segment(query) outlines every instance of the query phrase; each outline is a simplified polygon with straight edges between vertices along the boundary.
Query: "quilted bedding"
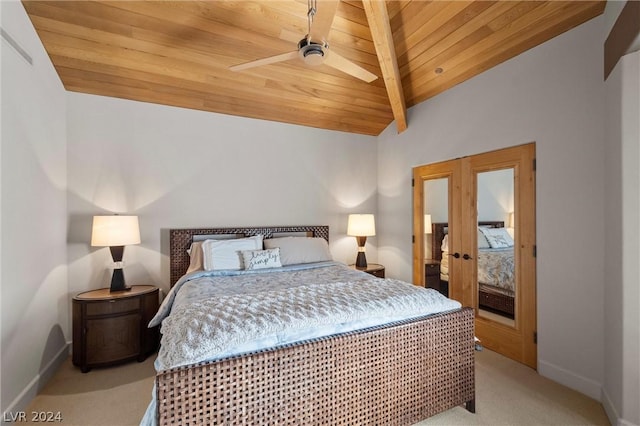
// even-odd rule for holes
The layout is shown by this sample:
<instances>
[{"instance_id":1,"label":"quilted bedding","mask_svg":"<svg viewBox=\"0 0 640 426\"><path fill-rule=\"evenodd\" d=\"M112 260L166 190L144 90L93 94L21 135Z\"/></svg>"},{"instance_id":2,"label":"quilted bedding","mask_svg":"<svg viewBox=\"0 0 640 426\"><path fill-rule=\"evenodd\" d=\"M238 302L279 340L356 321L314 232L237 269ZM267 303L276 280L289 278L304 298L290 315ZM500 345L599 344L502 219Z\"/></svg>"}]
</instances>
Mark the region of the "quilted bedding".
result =
<instances>
[{"instance_id":1,"label":"quilted bedding","mask_svg":"<svg viewBox=\"0 0 640 426\"><path fill-rule=\"evenodd\" d=\"M278 272L264 270L227 276L212 272L198 272L182 278L170 292L152 324L161 322L162 340L156 364L158 370L222 358L227 356L312 338L460 308L460 304L441 295L436 291L419 287L397 280L379 279L336 262L326 262L302 267L278 268Z\"/></svg>"}]
</instances>

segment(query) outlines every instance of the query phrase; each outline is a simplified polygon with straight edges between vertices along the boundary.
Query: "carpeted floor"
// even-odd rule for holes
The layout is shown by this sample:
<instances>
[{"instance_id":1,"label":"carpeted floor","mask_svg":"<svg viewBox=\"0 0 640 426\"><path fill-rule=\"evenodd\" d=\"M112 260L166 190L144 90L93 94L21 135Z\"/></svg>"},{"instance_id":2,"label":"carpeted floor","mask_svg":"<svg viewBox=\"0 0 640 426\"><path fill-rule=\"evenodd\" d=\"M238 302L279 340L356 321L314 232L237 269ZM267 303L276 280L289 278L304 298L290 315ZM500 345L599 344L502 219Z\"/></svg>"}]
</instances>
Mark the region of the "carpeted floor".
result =
<instances>
[{"instance_id":1,"label":"carpeted floor","mask_svg":"<svg viewBox=\"0 0 640 426\"><path fill-rule=\"evenodd\" d=\"M488 350L476 353L476 414L469 413L459 406L423 421L419 425L566 425L610 425L600 403L540 376L533 370ZM25 412L61 412L62 424L83 426L98 425L121 426L138 424L150 400L154 373L152 356L142 363L131 363L104 369L95 369L84 375L72 365L70 359L65 363L50 382L30 404Z\"/></svg>"}]
</instances>

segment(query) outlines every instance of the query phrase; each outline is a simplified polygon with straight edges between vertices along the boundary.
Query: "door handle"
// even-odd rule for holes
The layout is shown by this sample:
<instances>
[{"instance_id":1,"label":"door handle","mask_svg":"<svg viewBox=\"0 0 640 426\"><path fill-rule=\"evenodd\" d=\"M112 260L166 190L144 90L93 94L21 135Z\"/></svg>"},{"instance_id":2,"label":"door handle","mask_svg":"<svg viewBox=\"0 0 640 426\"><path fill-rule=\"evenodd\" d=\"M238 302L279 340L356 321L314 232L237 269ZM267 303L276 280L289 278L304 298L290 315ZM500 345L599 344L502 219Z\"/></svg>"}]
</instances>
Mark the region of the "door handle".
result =
<instances>
[{"instance_id":1,"label":"door handle","mask_svg":"<svg viewBox=\"0 0 640 426\"><path fill-rule=\"evenodd\" d=\"M448 255L452 256L457 259L458 258L460 258L460 255L457 251L456 253L450 254Z\"/></svg>"},{"instance_id":2,"label":"door handle","mask_svg":"<svg viewBox=\"0 0 640 426\"><path fill-rule=\"evenodd\" d=\"M472 259L471 256L465 253L463 256L464 261L465 260L469 260Z\"/></svg>"}]
</instances>

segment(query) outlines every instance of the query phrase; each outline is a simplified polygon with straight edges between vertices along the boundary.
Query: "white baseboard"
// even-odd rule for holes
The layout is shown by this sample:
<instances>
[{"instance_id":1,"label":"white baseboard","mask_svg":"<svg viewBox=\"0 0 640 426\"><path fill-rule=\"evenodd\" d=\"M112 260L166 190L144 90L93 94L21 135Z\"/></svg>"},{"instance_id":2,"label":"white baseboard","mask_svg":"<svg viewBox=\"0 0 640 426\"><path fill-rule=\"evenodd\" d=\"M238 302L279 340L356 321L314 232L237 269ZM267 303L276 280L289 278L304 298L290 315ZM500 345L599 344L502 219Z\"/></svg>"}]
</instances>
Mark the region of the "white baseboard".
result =
<instances>
[{"instance_id":1,"label":"white baseboard","mask_svg":"<svg viewBox=\"0 0 640 426\"><path fill-rule=\"evenodd\" d=\"M7 419L10 419L12 413L16 413L20 411L24 411L29 404L42 388L52 377L65 360L69 357L70 344L68 341L49 362L45 366L29 383L22 391L12 402L2 414L2 425L8 424Z\"/></svg>"},{"instance_id":2,"label":"white baseboard","mask_svg":"<svg viewBox=\"0 0 640 426\"><path fill-rule=\"evenodd\" d=\"M600 402L601 402L602 392L602 384L588 378L583 377L570 371L539 359L538 364L538 370L539 374L552 380L586 395Z\"/></svg>"},{"instance_id":3,"label":"white baseboard","mask_svg":"<svg viewBox=\"0 0 640 426\"><path fill-rule=\"evenodd\" d=\"M605 389L603 389L602 394L602 403L606 413L611 425L618 426L639 426L636 424L621 418L619 414Z\"/></svg>"},{"instance_id":4,"label":"white baseboard","mask_svg":"<svg viewBox=\"0 0 640 426\"><path fill-rule=\"evenodd\" d=\"M605 389L603 387L602 394L602 404L604 408L606 414L611 424L612 425L616 425L620 426L618 422L619 416L617 411Z\"/></svg>"}]
</instances>

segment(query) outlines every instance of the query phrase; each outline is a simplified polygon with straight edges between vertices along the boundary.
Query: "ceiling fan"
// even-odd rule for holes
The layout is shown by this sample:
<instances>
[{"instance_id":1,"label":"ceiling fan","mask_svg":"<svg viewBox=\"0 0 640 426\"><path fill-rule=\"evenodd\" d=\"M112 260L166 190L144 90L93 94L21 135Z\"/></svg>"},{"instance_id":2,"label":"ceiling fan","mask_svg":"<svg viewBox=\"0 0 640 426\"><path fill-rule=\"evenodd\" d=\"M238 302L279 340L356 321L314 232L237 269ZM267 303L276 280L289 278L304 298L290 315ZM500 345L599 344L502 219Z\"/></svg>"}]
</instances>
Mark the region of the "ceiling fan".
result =
<instances>
[{"instance_id":1,"label":"ceiling fan","mask_svg":"<svg viewBox=\"0 0 640 426\"><path fill-rule=\"evenodd\" d=\"M235 71L239 71L264 65L295 59L300 59L309 66L324 64L367 82L371 82L379 77L333 51L329 51L329 46L326 40L337 9L338 1L334 0L308 0L308 34L298 42L297 50L233 66L228 69ZM320 9L317 4L321 3Z\"/></svg>"}]
</instances>

